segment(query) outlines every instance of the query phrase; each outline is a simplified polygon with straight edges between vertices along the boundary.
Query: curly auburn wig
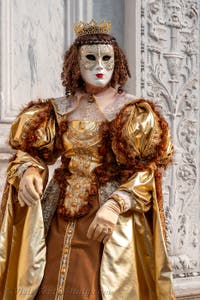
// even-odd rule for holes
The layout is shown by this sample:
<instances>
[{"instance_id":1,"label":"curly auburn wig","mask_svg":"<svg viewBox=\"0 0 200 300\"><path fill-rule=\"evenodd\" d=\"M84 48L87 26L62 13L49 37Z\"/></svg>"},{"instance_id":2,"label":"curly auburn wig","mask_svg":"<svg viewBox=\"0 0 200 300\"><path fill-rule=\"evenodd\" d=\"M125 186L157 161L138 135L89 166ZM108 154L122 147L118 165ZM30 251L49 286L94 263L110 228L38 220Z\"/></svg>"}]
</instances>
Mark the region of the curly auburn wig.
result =
<instances>
[{"instance_id":1,"label":"curly auburn wig","mask_svg":"<svg viewBox=\"0 0 200 300\"><path fill-rule=\"evenodd\" d=\"M77 89L84 89L84 82L81 76L78 59L79 55L79 49L82 45L103 44L109 44L113 46L114 51L115 65L112 77L110 84L114 88L117 84L122 87L124 86L128 78L131 77L130 72L128 66L127 60L123 52L120 48L115 38L110 35L106 34L91 34L89 35L85 35L77 37L73 44L71 46L66 52L64 56L64 60L63 69L61 75L62 83L66 91L66 95L70 93L70 94L74 95Z\"/></svg>"}]
</instances>

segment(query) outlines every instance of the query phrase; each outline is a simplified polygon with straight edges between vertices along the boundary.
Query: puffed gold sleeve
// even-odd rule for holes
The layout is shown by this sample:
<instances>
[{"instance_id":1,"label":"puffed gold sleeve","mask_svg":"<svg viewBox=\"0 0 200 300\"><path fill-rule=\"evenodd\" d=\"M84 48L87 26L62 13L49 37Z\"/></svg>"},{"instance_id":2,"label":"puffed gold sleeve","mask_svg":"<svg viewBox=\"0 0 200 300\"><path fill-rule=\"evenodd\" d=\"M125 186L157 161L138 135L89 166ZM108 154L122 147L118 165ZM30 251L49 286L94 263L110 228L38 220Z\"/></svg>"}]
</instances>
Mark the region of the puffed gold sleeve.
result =
<instances>
[{"instance_id":1,"label":"puffed gold sleeve","mask_svg":"<svg viewBox=\"0 0 200 300\"><path fill-rule=\"evenodd\" d=\"M15 157L10 163L8 167L8 181L12 184L17 188L20 180L21 176L26 169L30 166L37 167L42 175L46 168L47 164L51 164L56 160L59 155L59 148L57 139L56 128L56 120L54 110L50 100L45 101L31 102L19 115L13 123L11 127L9 143L10 143L11 147L17 150Z\"/></svg>"},{"instance_id":2,"label":"puffed gold sleeve","mask_svg":"<svg viewBox=\"0 0 200 300\"><path fill-rule=\"evenodd\" d=\"M119 166L119 176L120 184L110 196L110 198L116 200L121 208L121 212L127 212L119 215L118 221L111 237L105 245L103 251L101 269L101 289L105 292L108 282L111 293L103 297L104 300L122 299L139 299L143 300L150 299L160 300L173 299L172 282L172 272L165 243L165 231L164 214L162 204L161 181L161 170L166 167L171 158L173 152L173 148L169 133L168 124L156 110L153 104L142 99L135 102L130 103L121 110L111 125L112 135L112 148Z\"/></svg>"},{"instance_id":3,"label":"puffed gold sleeve","mask_svg":"<svg viewBox=\"0 0 200 300\"><path fill-rule=\"evenodd\" d=\"M48 176L48 171L47 164L51 163L55 160L59 153L59 145L57 141L57 133L56 131L57 125L51 100L30 103L19 115L13 123L11 127L10 142L11 147L17 150L10 162L8 167L6 184L0 208L0 246L1 250L0 257L0 299L6 300L12 299L25 300L34 299L41 283L43 277L46 259L46 249L44 225L43 215L41 201L37 201L34 206L28 207L29 206L21 207L18 201L18 191L19 183L24 171L30 166L36 167L40 172L45 187Z\"/></svg>"},{"instance_id":4,"label":"puffed gold sleeve","mask_svg":"<svg viewBox=\"0 0 200 300\"><path fill-rule=\"evenodd\" d=\"M56 125L55 121L54 110L50 100L42 102L42 101L35 102L37 103L32 102L22 111L13 123L11 127L10 138L10 144L12 148L26 152L34 156L38 156L45 161L51 161L52 157L52 153L54 149L56 132Z\"/></svg>"},{"instance_id":5,"label":"puffed gold sleeve","mask_svg":"<svg viewBox=\"0 0 200 300\"><path fill-rule=\"evenodd\" d=\"M162 116L156 110L153 104L144 100L140 100L136 102L128 104L119 114L112 124L113 133L112 138L112 147L116 157L117 161L123 170L128 170L131 175L128 179L124 177L123 183L110 197L117 199L123 199L125 203L125 210L127 210L131 207L132 209L144 211L151 207L150 203L152 199L151 195L155 185L154 178L154 173L161 168L165 168L171 159L173 152L173 147L169 132L168 125Z\"/></svg>"}]
</instances>

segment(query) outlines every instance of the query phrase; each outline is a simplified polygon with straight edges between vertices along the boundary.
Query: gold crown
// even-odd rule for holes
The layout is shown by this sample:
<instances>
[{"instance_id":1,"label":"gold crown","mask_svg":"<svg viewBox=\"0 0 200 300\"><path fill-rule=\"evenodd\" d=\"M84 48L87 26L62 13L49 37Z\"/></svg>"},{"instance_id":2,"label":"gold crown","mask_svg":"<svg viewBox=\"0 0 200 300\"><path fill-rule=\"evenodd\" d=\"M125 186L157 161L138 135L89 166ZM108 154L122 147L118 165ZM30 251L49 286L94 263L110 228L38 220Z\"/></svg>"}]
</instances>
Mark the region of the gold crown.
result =
<instances>
[{"instance_id":1,"label":"gold crown","mask_svg":"<svg viewBox=\"0 0 200 300\"><path fill-rule=\"evenodd\" d=\"M99 23L93 20L92 19L89 23L85 23L81 21L80 23L74 24L74 30L76 34L77 38L79 36L91 34L100 34L98 33L108 34L110 31L111 26L111 22L109 21L105 21L103 20L99 22Z\"/></svg>"}]
</instances>

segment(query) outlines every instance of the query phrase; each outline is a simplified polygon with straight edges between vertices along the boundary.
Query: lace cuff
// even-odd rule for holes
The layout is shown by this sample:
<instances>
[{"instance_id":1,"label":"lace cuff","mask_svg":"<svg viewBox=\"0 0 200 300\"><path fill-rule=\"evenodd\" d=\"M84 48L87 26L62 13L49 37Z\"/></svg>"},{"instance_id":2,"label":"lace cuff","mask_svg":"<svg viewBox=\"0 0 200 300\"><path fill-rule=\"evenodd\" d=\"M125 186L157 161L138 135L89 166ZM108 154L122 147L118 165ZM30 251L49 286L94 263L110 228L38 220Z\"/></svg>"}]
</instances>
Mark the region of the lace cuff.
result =
<instances>
[{"instance_id":1,"label":"lace cuff","mask_svg":"<svg viewBox=\"0 0 200 300\"><path fill-rule=\"evenodd\" d=\"M18 177L21 179L24 173L29 167L33 166L34 167L32 163L30 162L26 162L28 163L25 163L20 166L19 167L17 171Z\"/></svg>"},{"instance_id":2,"label":"lace cuff","mask_svg":"<svg viewBox=\"0 0 200 300\"><path fill-rule=\"evenodd\" d=\"M132 205L132 201L131 199L132 197L130 193L125 191L117 191L113 193L109 198L109 199L113 199L114 200L119 204L120 208L120 212L123 213L129 210L130 208L131 210Z\"/></svg>"},{"instance_id":3,"label":"lace cuff","mask_svg":"<svg viewBox=\"0 0 200 300\"><path fill-rule=\"evenodd\" d=\"M45 177L48 176L48 169L46 165L41 161L39 161L34 158L27 153L20 150L18 150L14 158L10 162L8 166L7 175L8 182L18 188L20 180L27 168L32 166L33 167L38 168L39 172L40 170L41 175Z\"/></svg>"}]
</instances>

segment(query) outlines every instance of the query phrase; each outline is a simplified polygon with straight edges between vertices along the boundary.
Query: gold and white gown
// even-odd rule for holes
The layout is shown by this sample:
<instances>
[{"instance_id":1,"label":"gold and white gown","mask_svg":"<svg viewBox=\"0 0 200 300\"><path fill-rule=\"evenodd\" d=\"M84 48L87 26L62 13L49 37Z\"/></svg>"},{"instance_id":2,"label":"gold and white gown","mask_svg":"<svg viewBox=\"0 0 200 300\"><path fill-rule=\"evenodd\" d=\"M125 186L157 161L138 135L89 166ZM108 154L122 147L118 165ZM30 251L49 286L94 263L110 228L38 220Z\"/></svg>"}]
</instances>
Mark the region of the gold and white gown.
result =
<instances>
[{"instance_id":1,"label":"gold and white gown","mask_svg":"<svg viewBox=\"0 0 200 300\"><path fill-rule=\"evenodd\" d=\"M166 167L173 151L167 124L150 102L135 97L126 93L118 94L115 89L110 88L93 98L80 91L68 98L50 99L31 103L20 114L12 125L10 136L10 145L17 150L8 167L7 180L1 206L0 267L0 299L7 300L55 299L84 300L165 300L172 299L171 271L164 239L165 235L161 193L161 169ZM110 197L123 199L127 211L120 215L111 239L105 244L87 239L86 233L98 209ZM42 201L38 201L33 207L20 207L17 196L20 179L28 166L34 166L39 169L45 185L48 179L47 165L53 163L61 155L61 166L56 170L52 179L46 189ZM109 104L103 108L101 104L106 100Z\"/></svg>"}]
</instances>

